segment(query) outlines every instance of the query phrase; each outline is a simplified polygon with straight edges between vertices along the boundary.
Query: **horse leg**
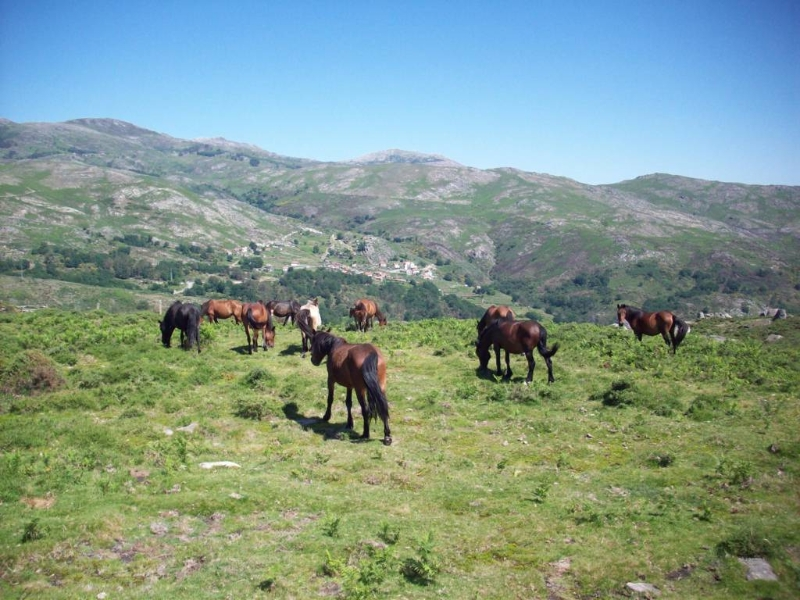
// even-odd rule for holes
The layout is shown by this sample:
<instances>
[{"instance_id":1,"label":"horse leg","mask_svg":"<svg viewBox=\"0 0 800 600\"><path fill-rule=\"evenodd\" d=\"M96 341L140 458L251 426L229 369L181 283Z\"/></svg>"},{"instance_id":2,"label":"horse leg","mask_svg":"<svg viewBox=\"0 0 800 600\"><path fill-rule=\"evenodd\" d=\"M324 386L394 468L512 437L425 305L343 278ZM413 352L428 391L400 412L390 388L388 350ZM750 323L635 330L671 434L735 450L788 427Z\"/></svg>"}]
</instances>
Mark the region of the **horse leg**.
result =
<instances>
[{"instance_id":1,"label":"horse leg","mask_svg":"<svg viewBox=\"0 0 800 600\"><path fill-rule=\"evenodd\" d=\"M504 374L503 379L508 380L510 380L512 376L512 371L510 367L510 354L508 350L505 351L505 357L506 369L505 376Z\"/></svg>"},{"instance_id":2,"label":"horse leg","mask_svg":"<svg viewBox=\"0 0 800 600\"><path fill-rule=\"evenodd\" d=\"M544 357L548 371L548 383L553 383L554 381L552 361L550 356L546 356Z\"/></svg>"},{"instance_id":3,"label":"horse leg","mask_svg":"<svg viewBox=\"0 0 800 600\"><path fill-rule=\"evenodd\" d=\"M251 338L248 325L245 323L244 327L247 338L247 344L249 353L252 354L252 347Z\"/></svg>"},{"instance_id":4,"label":"horse leg","mask_svg":"<svg viewBox=\"0 0 800 600\"><path fill-rule=\"evenodd\" d=\"M362 439L369 439L370 435L369 428L369 423L371 418L371 414L365 398L364 390L357 389L356 392L359 403L360 404L363 421L363 428Z\"/></svg>"},{"instance_id":5,"label":"horse leg","mask_svg":"<svg viewBox=\"0 0 800 600\"><path fill-rule=\"evenodd\" d=\"M494 344L494 349L496 361L496 375L502 375L501 363L501 359L500 348L498 344Z\"/></svg>"},{"instance_id":6,"label":"horse leg","mask_svg":"<svg viewBox=\"0 0 800 600\"><path fill-rule=\"evenodd\" d=\"M329 422L331 417L333 398L334 400L334 389L335 383L332 377L329 376L328 381L328 387L327 408L325 413L321 419L325 422Z\"/></svg>"},{"instance_id":7,"label":"horse leg","mask_svg":"<svg viewBox=\"0 0 800 600\"><path fill-rule=\"evenodd\" d=\"M180 332L180 340L181 348L185 348L186 342L186 335L185 330L181 329Z\"/></svg>"},{"instance_id":8,"label":"horse leg","mask_svg":"<svg viewBox=\"0 0 800 600\"><path fill-rule=\"evenodd\" d=\"M528 373L526 378L525 383L528 384L532 383L532 381L535 365L535 361L533 355L533 350L525 351L525 356L527 360L528 364Z\"/></svg>"},{"instance_id":9,"label":"horse leg","mask_svg":"<svg viewBox=\"0 0 800 600\"><path fill-rule=\"evenodd\" d=\"M354 421L352 415L352 388L348 387L345 402L347 410L347 428L351 430L354 428ZM362 407L362 413L363 415L364 404L359 394L359 401Z\"/></svg>"}]
</instances>

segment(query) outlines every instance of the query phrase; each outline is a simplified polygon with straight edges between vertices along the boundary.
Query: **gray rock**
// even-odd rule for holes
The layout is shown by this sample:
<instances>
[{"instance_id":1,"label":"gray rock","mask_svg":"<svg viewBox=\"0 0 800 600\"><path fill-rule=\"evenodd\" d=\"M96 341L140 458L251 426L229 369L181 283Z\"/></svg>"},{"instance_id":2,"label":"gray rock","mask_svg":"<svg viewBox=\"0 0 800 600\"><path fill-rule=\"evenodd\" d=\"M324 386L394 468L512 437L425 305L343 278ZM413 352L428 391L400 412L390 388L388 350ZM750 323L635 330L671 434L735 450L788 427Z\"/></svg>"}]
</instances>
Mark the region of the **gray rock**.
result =
<instances>
[{"instance_id":1,"label":"gray rock","mask_svg":"<svg viewBox=\"0 0 800 600\"><path fill-rule=\"evenodd\" d=\"M778 578L767 561L761 558L739 558L740 563L746 566L747 570L746 577L748 581L755 580L777 581Z\"/></svg>"},{"instance_id":2,"label":"gray rock","mask_svg":"<svg viewBox=\"0 0 800 600\"><path fill-rule=\"evenodd\" d=\"M642 582L629 582L625 585L627 589L637 593L644 594L648 595L648 597L652 596L656 596L660 595L661 591L657 588L651 584L646 583Z\"/></svg>"}]
</instances>

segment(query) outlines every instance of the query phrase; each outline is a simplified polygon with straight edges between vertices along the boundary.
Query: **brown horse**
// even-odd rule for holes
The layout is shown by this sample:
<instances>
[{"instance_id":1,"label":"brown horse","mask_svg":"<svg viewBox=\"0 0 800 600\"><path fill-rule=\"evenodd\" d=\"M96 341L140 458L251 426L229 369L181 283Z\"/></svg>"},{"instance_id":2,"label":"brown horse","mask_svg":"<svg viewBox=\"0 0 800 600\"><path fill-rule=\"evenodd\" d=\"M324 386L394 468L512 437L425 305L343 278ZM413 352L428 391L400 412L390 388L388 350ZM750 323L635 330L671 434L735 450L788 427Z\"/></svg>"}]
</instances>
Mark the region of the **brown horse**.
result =
<instances>
[{"instance_id":1,"label":"brown horse","mask_svg":"<svg viewBox=\"0 0 800 600\"><path fill-rule=\"evenodd\" d=\"M494 320L480 333L476 346L476 353L479 359L481 370L487 370L490 357L490 347L494 347L496 358L496 375L504 374L501 369L500 349L505 350L506 371L503 378L509 380L512 375L509 359L509 354L524 354L528 363L528 371L525 384L531 383L535 364L533 353L534 348L538 349L539 354L544 358L548 371L548 383L554 382L551 357L555 355L559 347L558 343L554 344L551 350L547 350L547 333L545 328L534 320L520 321Z\"/></svg>"},{"instance_id":2,"label":"brown horse","mask_svg":"<svg viewBox=\"0 0 800 600\"><path fill-rule=\"evenodd\" d=\"M330 421L335 383L346 387L347 429L353 429L352 404L352 392L354 388L360 406L364 424L361 439L369 439L370 420L380 417L384 426L384 445L391 445L392 439L389 424L389 407L386 395L386 362L378 348L370 344L350 344L344 339L320 330L313 337L311 348L311 363L318 367L327 355L328 385L327 408L322 420L326 422Z\"/></svg>"},{"instance_id":3,"label":"brown horse","mask_svg":"<svg viewBox=\"0 0 800 600\"><path fill-rule=\"evenodd\" d=\"M266 305L267 309L270 310L275 317L280 317L284 318L283 325L285 326L290 319L294 326L296 315L301 308L299 303L295 300L280 301L276 300L271 300Z\"/></svg>"},{"instance_id":4,"label":"brown horse","mask_svg":"<svg viewBox=\"0 0 800 600\"><path fill-rule=\"evenodd\" d=\"M351 316L355 316L360 313L357 311L363 311L364 316L360 325L357 321L358 330L365 331L372 327L373 318L376 318L381 326L385 326L387 324L387 320L385 316L380 310L376 302L367 298L361 298L356 301L354 308L355 314L351 313Z\"/></svg>"},{"instance_id":5,"label":"brown horse","mask_svg":"<svg viewBox=\"0 0 800 600\"><path fill-rule=\"evenodd\" d=\"M263 302L259 301L255 303L246 303L242 305L242 319L248 343L248 349L251 355L258 347L258 332L262 330L263 338L263 348L265 352L270 348L274 347L275 329L272 318L272 314L266 307ZM251 343L250 329L254 330Z\"/></svg>"},{"instance_id":6,"label":"brown horse","mask_svg":"<svg viewBox=\"0 0 800 600\"><path fill-rule=\"evenodd\" d=\"M514 321L515 315L512 309L505 305L491 305L486 311L481 319L477 322L477 329L478 335L491 323L496 320L507 320Z\"/></svg>"},{"instance_id":7,"label":"brown horse","mask_svg":"<svg viewBox=\"0 0 800 600\"><path fill-rule=\"evenodd\" d=\"M349 311L349 316L353 318L355 322L357 331L363 331L366 323L366 311L362 310L352 307Z\"/></svg>"},{"instance_id":8,"label":"brown horse","mask_svg":"<svg viewBox=\"0 0 800 600\"><path fill-rule=\"evenodd\" d=\"M209 322L218 323L218 319L226 319L233 317L237 325L241 323L242 317L242 303L236 300L231 299L227 300L210 299L201 305L201 316L206 316Z\"/></svg>"},{"instance_id":9,"label":"brown horse","mask_svg":"<svg viewBox=\"0 0 800 600\"><path fill-rule=\"evenodd\" d=\"M690 331L690 326L674 314L668 311L646 312L639 308L621 304L617 304L617 318L619 327L627 323L640 342L643 335L653 336L660 334L667 345L672 348L672 353L675 354L678 346Z\"/></svg>"}]
</instances>

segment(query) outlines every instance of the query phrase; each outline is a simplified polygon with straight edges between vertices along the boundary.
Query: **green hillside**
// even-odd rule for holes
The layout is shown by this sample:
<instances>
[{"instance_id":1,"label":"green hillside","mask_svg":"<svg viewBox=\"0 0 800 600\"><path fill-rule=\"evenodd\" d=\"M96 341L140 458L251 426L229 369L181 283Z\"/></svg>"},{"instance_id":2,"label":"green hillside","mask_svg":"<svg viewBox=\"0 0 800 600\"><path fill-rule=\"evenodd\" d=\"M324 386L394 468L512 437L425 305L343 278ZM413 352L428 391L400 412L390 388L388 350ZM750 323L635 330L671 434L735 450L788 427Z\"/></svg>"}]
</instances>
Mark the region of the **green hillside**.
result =
<instances>
[{"instance_id":1,"label":"green hillside","mask_svg":"<svg viewBox=\"0 0 800 600\"><path fill-rule=\"evenodd\" d=\"M322 269L419 284L426 266L429 280L443 291L479 305L496 293L523 309L548 314L560 321L607 321L609 308L620 301L652 308L668 308L693 318L699 311L755 315L767 307L800 308L800 188L713 182L657 173L609 186L589 186L566 178L509 169L478 170L435 156L393 151L339 164L285 157L248 145L224 140L181 140L116 120L86 119L57 124L0 122L0 217L4 221L0 268L6 275L22 274L53 279L156 291L182 291L190 281L229 291L239 281L253 282L257 293L265 293L287 268ZM80 252L106 253L120 268L109 268L96 256L74 256Z\"/></svg>"}]
</instances>

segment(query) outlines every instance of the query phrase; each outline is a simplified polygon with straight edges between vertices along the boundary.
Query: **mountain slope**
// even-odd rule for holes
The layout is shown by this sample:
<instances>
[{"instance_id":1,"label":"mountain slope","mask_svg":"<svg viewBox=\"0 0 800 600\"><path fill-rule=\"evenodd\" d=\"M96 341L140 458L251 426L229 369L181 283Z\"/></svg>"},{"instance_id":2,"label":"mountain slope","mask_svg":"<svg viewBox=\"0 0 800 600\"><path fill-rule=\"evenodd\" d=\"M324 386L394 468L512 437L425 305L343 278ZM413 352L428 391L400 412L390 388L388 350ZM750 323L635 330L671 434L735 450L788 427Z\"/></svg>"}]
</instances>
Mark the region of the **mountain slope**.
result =
<instances>
[{"instance_id":1,"label":"mountain slope","mask_svg":"<svg viewBox=\"0 0 800 600\"><path fill-rule=\"evenodd\" d=\"M197 244L229 253L252 242L274 251L267 258L277 267L297 262L321 266L338 257L370 265L401 257L437 264L437 281L503 290L522 306L536 307L560 318L605 320L615 301L672 308L680 311L757 310L766 304L799 307L800 235L800 187L750 186L655 174L612 185L591 186L565 178L510 169L479 170L436 156L390 149L340 164L279 156L252 146L222 139L182 140L112 119L84 119L57 124L0 122L0 212L5 255L23 258L44 241L93 246L126 234L151 236L163 244L137 253L154 262L172 254L164 245ZM345 236L362 249L341 255L331 241Z\"/></svg>"}]
</instances>

